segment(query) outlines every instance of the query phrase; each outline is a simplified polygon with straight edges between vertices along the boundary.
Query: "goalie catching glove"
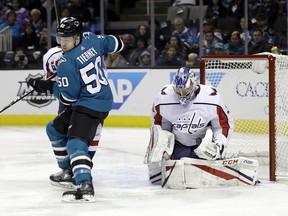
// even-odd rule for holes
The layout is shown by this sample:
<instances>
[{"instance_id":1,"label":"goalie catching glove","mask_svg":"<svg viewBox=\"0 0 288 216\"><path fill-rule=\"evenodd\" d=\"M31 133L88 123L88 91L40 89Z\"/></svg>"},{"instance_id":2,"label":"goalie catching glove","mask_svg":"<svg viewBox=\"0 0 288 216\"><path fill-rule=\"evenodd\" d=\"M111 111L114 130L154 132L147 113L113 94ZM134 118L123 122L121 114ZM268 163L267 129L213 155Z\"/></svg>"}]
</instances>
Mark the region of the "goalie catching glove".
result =
<instances>
[{"instance_id":1,"label":"goalie catching glove","mask_svg":"<svg viewBox=\"0 0 288 216\"><path fill-rule=\"evenodd\" d=\"M218 135L217 140L216 138L214 142L212 139L213 139L213 133L211 128L209 128L206 133L205 137L203 138L201 143L194 151L199 158L209 160L213 160L224 159L225 157L226 151L226 147L228 142L227 138L222 135L223 134Z\"/></svg>"},{"instance_id":2,"label":"goalie catching glove","mask_svg":"<svg viewBox=\"0 0 288 216\"><path fill-rule=\"evenodd\" d=\"M53 94L53 84L56 82L49 80L43 80L40 78L30 78L27 82L28 86L32 86L35 91L39 93L44 93L49 94L47 93Z\"/></svg>"}]
</instances>

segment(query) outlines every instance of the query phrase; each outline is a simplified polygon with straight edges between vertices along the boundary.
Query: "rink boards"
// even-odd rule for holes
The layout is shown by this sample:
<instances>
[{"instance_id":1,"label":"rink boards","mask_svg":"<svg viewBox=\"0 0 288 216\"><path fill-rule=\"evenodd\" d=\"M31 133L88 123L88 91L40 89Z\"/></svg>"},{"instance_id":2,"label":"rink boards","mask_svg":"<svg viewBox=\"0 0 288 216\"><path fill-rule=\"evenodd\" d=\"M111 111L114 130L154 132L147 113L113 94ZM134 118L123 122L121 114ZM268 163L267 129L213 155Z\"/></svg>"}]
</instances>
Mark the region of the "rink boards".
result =
<instances>
[{"instance_id":1,"label":"rink boards","mask_svg":"<svg viewBox=\"0 0 288 216\"><path fill-rule=\"evenodd\" d=\"M106 126L129 127L148 127L152 124L150 115L153 101L155 96L161 89L165 85L171 83L177 69L141 69L108 69L108 80L111 87L114 99L113 108L105 123ZM57 112L58 106L58 101L51 95L40 95L34 93L15 104L0 115L0 125L45 125L50 120L54 118ZM30 76L44 73L40 70L23 70L19 71L15 70L4 71L0 71L2 76L0 88L1 96L0 107L1 109L29 90L25 80ZM263 124L267 124L267 112L260 114L253 105L247 110L243 116L243 107L241 110L241 100L232 98L234 109L234 117L237 122L242 125L247 124L247 120L251 124L259 125L259 121ZM225 91L219 90L224 98L231 99L231 92L235 92L233 84L226 85ZM267 102L266 97L258 98L245 98L251 104L262 99ZM223 82L228 83L230 82L224 78L217 79L217 83L214 81L213 85L221 86ZM199 69L195 69L196 76L199 76ZM267 109L263 106L263 110ZM262 82L260 79L258 82Z\"/></svg>"}]
</instances>

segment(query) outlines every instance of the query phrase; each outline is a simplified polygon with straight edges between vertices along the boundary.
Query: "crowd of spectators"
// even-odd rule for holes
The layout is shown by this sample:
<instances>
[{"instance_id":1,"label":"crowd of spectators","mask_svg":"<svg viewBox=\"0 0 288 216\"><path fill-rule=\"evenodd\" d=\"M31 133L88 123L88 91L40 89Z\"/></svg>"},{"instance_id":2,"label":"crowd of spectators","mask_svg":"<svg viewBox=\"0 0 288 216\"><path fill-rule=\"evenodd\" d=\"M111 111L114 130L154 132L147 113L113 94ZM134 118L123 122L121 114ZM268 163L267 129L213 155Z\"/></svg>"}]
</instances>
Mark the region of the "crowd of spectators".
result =
<instances>
[{"instance_id":1,"label":"crowd of spectators","mask_svg":"<svg viewBox=\"0 0 288 216\"><path fill-rule=\"evenodd\" d=\"M244 4L244 0L204 0L203 2L207 7L203 23L191 22L180 17L176 17L170 21L160 22L156 19L154 25L154 41L155 47L151 47L151 22L143 23L136 28L134 33L128 32L121 35L124 41L125 47L119 54L107 55L105 61L108 67L144 67L151 66L151 52L153 48L155 55L155 60L156 66L182 66L199 67L200 54L207 55L240 55L245 54L244 42L248 40L248 54L254 54L262 52L270 52L272 47L276 46L285 53L287 49L287 32L285 25L282 31L276 32L274 28L275 24L280 16L286 16L286 1L282 0L249 0L249 10L248 31L245 33ZM47 18L47 12L45 8L46 0L32 0L28 1L16 0L2 0L0 7L0 30L7 26L11 26L13 39L13 57L10 51L4 58L7 65L15 65L22 68L41 67L42 63L42 55L47 51L48 29L46 24ZM60 12L59 10L60 17L73 16L81 20L88 31L96 31L92 28L95 21L95 9L99 8L98 1L78 0L59 0ZM57 26L54 9L52 12L52 26L51 30L52 40L52 46L56 46L56 26ZM220 28L220 20L231 18L235 19L235 25L230 26L229 31ZM177 7L182 4L198 4L197 0L183 1L173 0L170 5ZM199 24L203 26L203 38L200 34ZM200 47L204 49L200 53ZM204 41L199 41L201 37Z\"/></svg>"},{"instance_id":2,"label":"crowd of spectators","mask_svg":"<svg viewBox=\"0 0 288 216\"><path fill-rule=\"evenodd\" d=\"M4 54L4 61L1 61L2 65L1 66L24 68L42 68L42 57L48 49L48 38L47 15L47 0L2 0L0 3L0 31L4 29L8 26L11 27L12 33L12 50ZM91 27L96 22L94 14L94 9L99 9L98 1L80 0L57 0L61 17L70 16L74 16L81 20L86 28L85 30L90 31L89 27ZM53 4L52 6L51 14L52 32L51 31L52 39L52 46L56 46L56 13ZM55 2L51 1L52 4Z\"/></svg>"},{"instance_id":3,"label":"crowd of spectators","mask_svg":"<svg viewBox=\"0 0 288 216\"><path fill-rule=\"evenodd\" d=\"M287 36L286 25L283 25L283 30L278 32L274 28L274 26L280 16L286 16L286 2L279 0L249 0L248 27L248 31L245 33L244 0L203 0L207 7L203 23L203 46L202 55L233 55L254 54L264 52L271 52L271 48L277 46L283 55L287 53ZM156 66L183 66L198 67L200 57L200 32L199 23L192 22L185 20L179 16L173 20L160 23L156 19L155 24L155 60ZM147 24L143 23L136 28L134 34L124 34L125 49L120 53L126 61L127 66L146 66L142 62L141 57L141 53L151 53L150 28L150 23ZM219 23L226 19L233 20L233 23L224 23L229 26L230 31L225 31L221 29ZM171 5L177 7L182 4L197 4L198 1L179 1L171 1ZM248 44L247 54L245 53L245 39ZM139 49L138 41L141 40L144 45ZM165 29L160 27L165 25Z\"/></svg>"}]
</instances>

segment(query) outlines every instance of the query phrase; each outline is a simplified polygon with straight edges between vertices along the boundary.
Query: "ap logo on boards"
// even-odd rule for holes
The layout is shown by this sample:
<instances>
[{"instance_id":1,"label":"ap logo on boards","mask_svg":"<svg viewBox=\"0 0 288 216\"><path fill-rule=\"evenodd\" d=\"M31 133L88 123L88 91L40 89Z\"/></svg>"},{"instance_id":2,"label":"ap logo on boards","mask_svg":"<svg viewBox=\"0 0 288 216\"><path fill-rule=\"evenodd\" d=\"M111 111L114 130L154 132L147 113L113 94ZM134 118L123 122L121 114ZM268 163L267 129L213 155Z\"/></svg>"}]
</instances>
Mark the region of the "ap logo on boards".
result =
<instances>
[{"instance_id":1,"label":"ap logo on boards","mask_svg":"<svg viewBox=\"0 0 288 216\"><path fill-rule=\"evenodd\" d=\"M145 75L146 73L142 72L124 73L115 73L111 72L109 73L108 74L108 80L113 94L114 100L112 109L117 110L121 108L121 107L129 97L136 88L141 81Z\"/></svg>"}]
</instances>

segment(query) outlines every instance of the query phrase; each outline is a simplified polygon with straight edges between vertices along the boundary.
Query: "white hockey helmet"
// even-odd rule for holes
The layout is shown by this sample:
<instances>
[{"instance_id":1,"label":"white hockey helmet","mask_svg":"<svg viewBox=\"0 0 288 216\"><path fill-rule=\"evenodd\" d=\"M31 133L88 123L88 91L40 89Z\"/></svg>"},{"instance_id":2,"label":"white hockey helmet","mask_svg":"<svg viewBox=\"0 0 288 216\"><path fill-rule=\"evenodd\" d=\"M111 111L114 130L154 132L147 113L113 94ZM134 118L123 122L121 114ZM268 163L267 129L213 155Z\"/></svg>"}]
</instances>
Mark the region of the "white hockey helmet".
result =
<instances>
[{"instance_id":1,"label":"white hockey helmet","mask_svg":"<svg viewBox=\"0 0 288 216\"><path fill-rule=\"evenodd\" d=\"M186 67L181 67L181 68L177 70L176 74L173 81L173 88L175 92L178 96L181 104L184 105L186 105L190 98L191 99L193 97L197 84L198 86L198 81L197 77L193 71L190 68Z\"/></svg>"}]
</instances>

